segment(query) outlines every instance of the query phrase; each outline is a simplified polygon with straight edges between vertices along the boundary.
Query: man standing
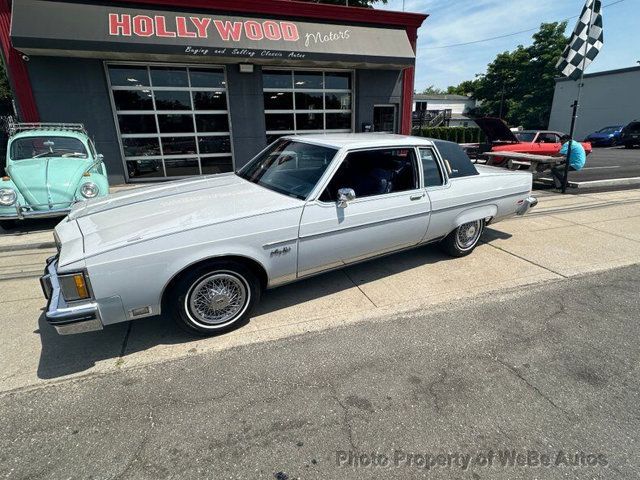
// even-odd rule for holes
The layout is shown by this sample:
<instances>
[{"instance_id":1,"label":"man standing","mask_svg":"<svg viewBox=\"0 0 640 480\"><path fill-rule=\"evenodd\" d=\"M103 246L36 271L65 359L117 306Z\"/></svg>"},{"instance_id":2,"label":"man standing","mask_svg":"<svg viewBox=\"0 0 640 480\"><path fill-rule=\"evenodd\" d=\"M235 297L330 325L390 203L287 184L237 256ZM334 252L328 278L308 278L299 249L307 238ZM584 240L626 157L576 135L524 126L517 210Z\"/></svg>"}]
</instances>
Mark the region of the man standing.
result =
<instances>
[{"instance_id":1,"label":"man standing","mask_svg":"<svg viewBox=\"0 0 640 480\"><path fill-rule=\"evenodd\" d=\"M574 140L571 140L571 153L569 161L569 171L578 171L582 169L586 162L586 153L584 147L578 142ZM565 168L564 163L551 168L551 173L553 177L555 187L560 190L564 182L564 174ZM567 157L569 143L570 137L566 136L562 138L563 145L557 156L562 157Z\"/></svg>"}]
</instances>

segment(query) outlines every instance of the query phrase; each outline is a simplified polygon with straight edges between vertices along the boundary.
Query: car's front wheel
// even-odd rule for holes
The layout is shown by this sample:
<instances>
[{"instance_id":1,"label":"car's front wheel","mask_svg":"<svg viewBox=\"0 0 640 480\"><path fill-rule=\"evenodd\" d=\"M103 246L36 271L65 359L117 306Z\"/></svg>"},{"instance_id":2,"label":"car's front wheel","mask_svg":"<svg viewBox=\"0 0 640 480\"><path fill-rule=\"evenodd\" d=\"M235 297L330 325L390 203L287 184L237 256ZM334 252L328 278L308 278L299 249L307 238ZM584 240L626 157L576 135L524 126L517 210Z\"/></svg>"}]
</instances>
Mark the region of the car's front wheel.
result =
<instances>
[{"instance_id":1,"label":"car's front wheel","mask_svg":"<svg viewBox=\"0 0 640 480\"><path fill-rule=\"evenodd\" d=\"M457 257L462 257L470 254L475 249L478 244L484 228L485 220L477 220L459 226L444 239L441 243L441 245L446 252L452 256Z\"/></svg>"},{"instance_id":2,"label":"car's front wheel","mask_svg":"<svg viewBox=\"0 0 640 480\"><path fill-rule=\"evenodd\" d=\"M188 272L181 277L169 294L167 301L178 325L189 332L201 335L213 335L226 332L238 327L247 321L253 309L260 300L261 288L259 280L253 271L241 263L221 260L211 263Z\"/></svg>"}]
</instances>

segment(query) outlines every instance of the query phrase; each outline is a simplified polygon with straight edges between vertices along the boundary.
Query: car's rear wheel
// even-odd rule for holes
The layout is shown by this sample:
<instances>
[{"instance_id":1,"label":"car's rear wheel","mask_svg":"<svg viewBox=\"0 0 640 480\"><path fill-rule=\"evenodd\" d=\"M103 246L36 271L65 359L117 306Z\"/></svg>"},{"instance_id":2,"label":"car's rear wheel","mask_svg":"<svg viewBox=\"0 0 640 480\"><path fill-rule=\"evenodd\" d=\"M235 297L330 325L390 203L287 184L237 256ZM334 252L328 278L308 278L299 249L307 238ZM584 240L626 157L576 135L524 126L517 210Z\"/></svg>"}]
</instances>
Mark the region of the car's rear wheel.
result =
<instances>
[{"instance_id":1,"label":"car's rear wheel","mask_svg":"<svg viewBox=\"0 0 640 480\"><path fill-rule=\"evenodd\" d=\"M484 228L485 220L478 220L461 225L448 235L441 243L442 248L450 255L456 257L462 257L470 254L475 249L478 244Z\"/></svg>"},{"instance_id":2,"label":"car's rear wheel","mask_svg":"<svg viewBox=\"0 0 640 480\"><path fill-rule=\"evenodd\" d=\"M181 276L169 294L168 302L174 318L180 327L198 335L214 335L227 332L240 326L248 320L253 309L259 301L261 290L259 279L251 269L239 262L220 260L194 269Z\"/></svg>"}]
</instances>

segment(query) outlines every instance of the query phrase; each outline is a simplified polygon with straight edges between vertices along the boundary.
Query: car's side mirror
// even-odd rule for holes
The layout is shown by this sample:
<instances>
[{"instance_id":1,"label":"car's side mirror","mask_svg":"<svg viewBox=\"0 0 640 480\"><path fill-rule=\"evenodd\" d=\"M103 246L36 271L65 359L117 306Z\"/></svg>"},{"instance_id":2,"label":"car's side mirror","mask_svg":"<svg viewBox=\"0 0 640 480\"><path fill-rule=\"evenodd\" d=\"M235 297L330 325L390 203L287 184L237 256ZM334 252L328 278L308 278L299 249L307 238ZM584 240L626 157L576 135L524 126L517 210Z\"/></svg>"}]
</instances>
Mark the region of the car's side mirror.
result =
<instances>
[{"instance_id":1,"label":"car's side mirror","mask_svg":"<svg viewBox=\"0 0 640 480\"><path fill-rule=\"evenodd\" d=\"M104 161L104 155L102 154L97 154L96 156L96 160L101 163Z\"/></svg>"},{"instance_id":2,"label":"car's side mirror","mask_svg":"<svg viewBox=\"0 0 640 480\"><path fill-rule=\"evenodd\" d=\"M348 206L348 202L355 200L356 196L355 191L351 188L342 188L338 190L337 206L340 208L345 208Z\"/></svg>"}]
</instances>

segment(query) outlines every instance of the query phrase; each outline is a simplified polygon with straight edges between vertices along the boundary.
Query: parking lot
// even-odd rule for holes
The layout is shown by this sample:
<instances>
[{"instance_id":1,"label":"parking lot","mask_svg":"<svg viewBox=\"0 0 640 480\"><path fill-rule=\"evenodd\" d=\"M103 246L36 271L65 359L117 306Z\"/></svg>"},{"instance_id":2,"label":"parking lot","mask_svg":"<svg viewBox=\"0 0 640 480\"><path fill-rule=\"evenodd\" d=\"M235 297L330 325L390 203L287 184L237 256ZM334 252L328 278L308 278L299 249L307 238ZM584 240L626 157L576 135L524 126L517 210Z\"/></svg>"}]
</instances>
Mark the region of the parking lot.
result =
<instances>
[{"instance_id":1,"label":"parking lot","mask_svg":"<svg viewBox=\"0 0 640 480\"><path fill-rule=\"evenodd\" d=\"M588 156L586 165L580 172L570 172L570 186L582 188L596 188L601 186L614 187L619 186L636 185L640 184L640 148L630 149L626 149L623 147L616 147L612 148L594 148L592 153Z\"/></svg>"}]
</instances>

